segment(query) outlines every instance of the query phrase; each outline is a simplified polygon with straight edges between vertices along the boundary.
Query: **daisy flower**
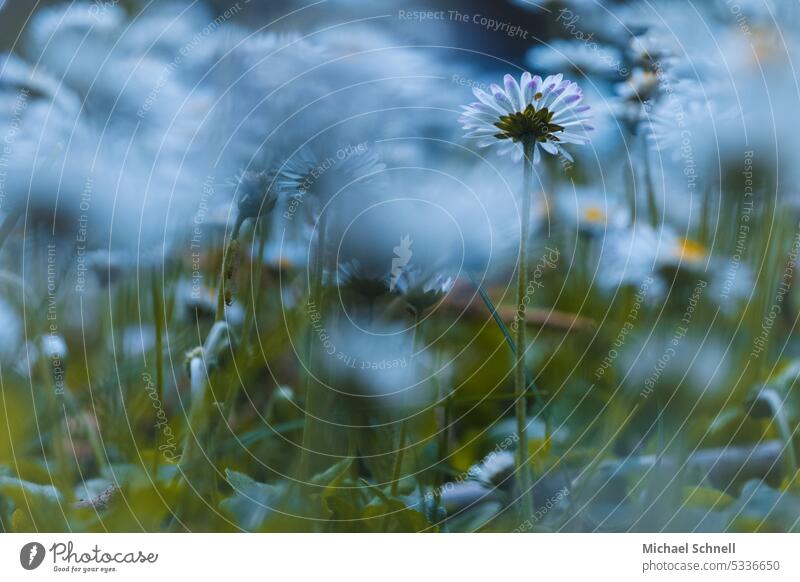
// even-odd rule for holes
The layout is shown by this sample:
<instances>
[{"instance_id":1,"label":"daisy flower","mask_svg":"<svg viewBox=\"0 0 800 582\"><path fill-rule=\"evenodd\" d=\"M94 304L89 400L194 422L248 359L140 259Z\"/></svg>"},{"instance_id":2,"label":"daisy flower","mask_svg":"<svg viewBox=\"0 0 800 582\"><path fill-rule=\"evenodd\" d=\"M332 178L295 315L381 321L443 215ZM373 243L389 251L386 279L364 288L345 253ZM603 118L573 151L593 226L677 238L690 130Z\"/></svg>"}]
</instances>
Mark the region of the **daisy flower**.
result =
<instances>
[{"instance_id":1,"label":"daisy flower","mask_svg":"<svg viewBox=\"0 0 800 582\"><path fill-rule=\"evenodd\" d=\"M681 149L686 138L685 127L704 127L711 119L719 121L733 121L733 116L723 112L719 112L714 102L709 100L704 101L690 93L674 96L658 104L650 113L648 118L646 134L650 147L655 151L667 153L672 161L679 161L684 153ZM712 132L709 127L707 131Z\"/></svg>"},{"instance_id":2,"label":"daisy flower","mask_svg":"<svg viewBox=\"0 0 800 582\"><path fill-rule=\"evenodd\" d=\"M655 278L656 273L654 269L658 259L660 241L659 232L649 225L636 222L628 229L620 229L606 233L598 273L598 284L609 292L621 286L640 286L646 281L653 279L649 287L651 296L661 296L663 292L663 283L660 278Z\"/></svg>"},{"instance_id":3,"label":"daisy flower","mask_svg":"<svg viewBox=\"0 0 800 582\"><path fill-rule=\"evenodd\" d=\"M750 294L753 287L753 275L746 266L732 267L729 262L718 258L701 242L676 232L667 226L656 230L647 224L635 223L631 229L622 229L606 234L600 268L600 286L610 291L620 286L642 286L647 280L648 296L655 300L665 298L674 284L689 281L694 285L697 277L707 280L709 288L707 293L721 308L729 310L736 303Z\"/></svg>"},{"instance_id":4,"label":"daisy flower","mask_svg":"<svg viewBox=\"0 0 800 582\"><path fill-rule=\"evenodd\" d=\"M674 55L680 48L674 46L675 43L673 37L666 34L649 31L650 32L635 36L631 40L628 47L628 55L634 66L643 68L649 70L655 69L656 67L663 68L676 64L677 60Z\"/></svg>"},{"instance_id":5,"label":"daisy flower","mask_svg":"<svg viewBox=\"0 0 800 582\"><path fill-rule=\"evenodd\" d=\"M377 177L385 168L378 155L372 151L358 148L341 148L337 151L331 150L328 156L318 156L310 147L306 146L284 164L277 177L278 191L300 203L309 195L313 200L313 210L316 214L324 207L326 202L357 182L365 183Z\"/></svg>"},{"instance_id":6,"label":"daisy flower","mask_svg":"<svg viewBox=\"0 0 800 582\"><path fill-rule=\"evenodd\" d=\"M663 267L681 268L702 271L708 263L709 259L709 253L705 246L701 243L695 240L665 232L664 243L658 256L659 264Z\"/></svg>"},{"instance_id":7,"label":"daisy flower","mask_svg":"<svg viewBox=\"0 0 800 582\"><path fill-rule=\"evenodd\" d=\"M499 143L501 154L511 153L515 162L525 158L523 178L517 281L517 301L521 320L525 318L528 277L528 244L533 191L533 165L541 161L541 149L552 155L562 155L572 162L572 157L563 149L563 144L584 145L588 140L584 132L593 128L587 124L590 107L582 102L583 94L578 84L563 79L562 73L544 78L524 72L519 83L511 74L504 77L504 89L494 84L490 87L491 95L476 86L473 91L479 102L464 107L460 122L467 131L466 137L476 138L478 147L487 147ZM529 388L526 377L525 354L527 347L525 325L516 328L514 377L515 383L517 434L520 443L527 443L527 400L525 396ZM523 512L533 512L533 507L528 492L532 489L526 449L521 446L517 452L517 467L520 489L523 493Z\"/></svg>"},{"instance_id":8,"label":"daisy flower","mask_svg":"<svg viewBox=\"0 0 800 582\"><path fill-rule=\"evenodd\" d=\"M348 289L365 298L372 301L383 295L389 294L390 288L389 283L390 273L386 270L367 267L356 258L339 265L336 274L336 284L341 288Z\"/></svg>"},{"instance_id":9,"label":"daisy flower","mask_svg":"<svg viewBox=\"0 0 800 582\"><path fill-rule=\"evenodd\" d=\"M18 351L18 347L23 336L22 323L18 313L6 299L0 297L0 360L7 361L14 359Z\"/></svg>"},{"instance_id":10,"label":"daisy flower","mask_svg":"<svg viewBox=\"0 0 800 582\"><path fill-rule=\"evenodd\" d=\"M594 75L613 79L626 74L628 70L623 53L615 46L594 43L590 45L584 42L562 39L557 39L546 45L539 45L530 49L526 55L526 60L533 67L550 71L563 70L570 70L577 74L585 76Z\"/></svg>"},{"instance_id":11,"label":"daisy flower","mask_svg":"<svg viewBox=\"0 0 800 582\"><path fill-rule=\"evenodd\" d=\"M437 304L452 290L455 282L452 277L448 277L440 273L429 275L424 274L421 269L405 269L400 276L393 291L400 295L408 308L415 314L420 314Z\"/></svg>"},{"instance_id":12,"label":"daisy flower","mask_svg":"<svg viewBox=\"0 0 800 582\"><path fill-rule=\"evenodd\" d=\"M564 143L584 145L588 140L584 133L576 133L575 129L592 130L591 126L587 124L590 107L581 103L583 98L582 90L577 84L564 79L562 74L548 76L544 80L525 71L520 82L510 75L504 76L504 89L494 83L490 88L491 94L477 87L472 89L479 102L464 107L460 122L467 131L466 137L476 138L479 147L488 147L495 144L499 145L501 154L511 153L516 163L523 159L525 142L531 143L534 164L541 160L541 149L553 155L563 154L568 160L573 159L563 148Z\"/></svg>"},{"instance_id":13,"label":"daisy flower","mask_svg":"<svg viewBox=\"0 0 800 582\"><path fill-rule=\"evenodd\" d=\"M185 320L190 322L203 321L213 321L217 307L217 290L203 285L198 285L196 281L184 279L177 283L176 298L179 312ZM225 305L225 319L231 326L238 327L244 323L245 315L243 307L239 304Z\"/></svg>"},{"instance_id":14,"label":"daisy flower","mask_svg":"<svg viewBox=\"0 0 800 582\"><path fill-rule=\"evenodd\" d=\"M581 234L592 237L603 235L607 232L625 227L630 222L627 208L612 198L600 192L586 192L578 191L572 196L561 196L556 199L556 210L562 223L574 228Z\"/></svg>"},{"instance_id":15,"label":"daisy flower","mask_svg":"<svg viewBox=\"0 0 800 582\"><path fill-rule=\"evenodd\" d=\"M612 109L619 120L629 124L636 128L640 122L648 116L647 104L654 102L661 96L658 76L653 71L637 68L628 79L615 85L616 99L612 101Z\"/></svg>"},{"instance_id":16,"label":"daisy flower","mask_svg":"<svg viewBox=\"0 0 800 582\"><path fill-rule=\"evenodd\" d=\"M251 218L257 219L273 210L277 201L277 195L275 186L276 174L265 171L241 170L234 181L237 192L239 214L240 220Z\"/></svg>"}]
</instances>

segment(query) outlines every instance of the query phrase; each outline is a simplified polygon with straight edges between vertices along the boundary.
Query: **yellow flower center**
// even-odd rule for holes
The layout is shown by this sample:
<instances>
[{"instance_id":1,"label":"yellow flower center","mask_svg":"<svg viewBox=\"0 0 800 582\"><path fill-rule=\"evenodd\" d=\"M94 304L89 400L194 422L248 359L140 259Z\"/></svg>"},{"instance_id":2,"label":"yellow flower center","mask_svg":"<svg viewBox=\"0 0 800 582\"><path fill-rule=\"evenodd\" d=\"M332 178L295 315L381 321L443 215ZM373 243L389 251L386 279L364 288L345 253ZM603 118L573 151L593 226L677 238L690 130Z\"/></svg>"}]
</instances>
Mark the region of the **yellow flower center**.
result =
<instances>
[{"instance_id":1,"label":"yellow flower center","mask_svg":"<svg viewBox=\"0 0 800 582\"><path fill-rule=\"evenodd\" d=\"M584 212L584 216L585 220L590 222L597 223L601 223L605 222L605 213L599 208L595 207L591 207Z\"/></svg>"},{"instance_id":2,"label":"yellow flower center","mask_svg":"<svg viewBox=\"0 0 800 582\"><path fill-rule=\"evenodd\" d=\"M776 60L780 55L780 47L777 42L773 31L766 30L762 27L755 27L752 31L752 39L751 43L753 50L753 58L749 60L752 66L759 66L765 62Z\"/></svg>"},{"instance_id":3,"label":"yellow flower center","mask_svg":"<svg viewBox=\"0 0 800 582\"><path fill-rule=\"evenodd\" d=\"M702 261L707 257L707 253L705 247L701 244L695 241L685 238L683 239L679 239L678 244L679 248L677 254L681 261L696 263Z\"/></svg>"},{"instance_id":4,"label":"yellow flower center","mask_svg":"<svg viewBox=\"0 0 800 582\"><path fill-rule=\"evenodd\" d=\"M551 141L559 141L555 133L563 132L565 128L552 122L554 114L546 108L536 109L532 104L528 104L524 111L511 113L500 117L499 121L493 125L501 131L494 136L498 139L510 139L516 142L520 142L527 138L540 142Z\"/></svg>"}]
</instances>

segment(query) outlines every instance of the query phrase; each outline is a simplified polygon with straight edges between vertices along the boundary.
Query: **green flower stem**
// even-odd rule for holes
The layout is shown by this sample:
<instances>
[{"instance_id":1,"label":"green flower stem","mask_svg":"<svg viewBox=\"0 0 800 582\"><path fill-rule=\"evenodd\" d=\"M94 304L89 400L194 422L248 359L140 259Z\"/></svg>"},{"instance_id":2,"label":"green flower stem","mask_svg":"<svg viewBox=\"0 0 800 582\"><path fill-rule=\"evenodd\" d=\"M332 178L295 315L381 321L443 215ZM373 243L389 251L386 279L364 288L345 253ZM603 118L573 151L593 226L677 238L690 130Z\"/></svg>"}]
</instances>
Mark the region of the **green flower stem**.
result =
<instances>
[{"instance_id":1,"label":"green flower stem","mask_svg":"<svg viewBox=\"0 0 800 582\"><path fill-rule=\"evenodd\" d=\"M397 495L399 486L405 449L404 448L408 430L408 419L403 419L401 423L399 438L397 455L396 456L392 474L392 482L390 491L393 496ZM413 357L416 347L417 329L420 323L420 314L415 310L411 347L411 357Z\"/></svg>"},{"instance_id":2,"label":"green flower stem","mask_svg":"<svg viewBox=\"0 0 800 582\"><path fill-rule=\"evenodd\" d=\"M233 412L242 387L242 374L247 368L246 359L250 334L254 323L257 307L260 303L262 287L260 283L262 277L266 230L260 222L256 222L254 238L256 234L260 245L254 281L258 284L256 290L252 292L253 280L251 280L251 295L252 300L246 311L246 316L241 333L241 340L236 343L231 369L225 371L225 377L220 379L220 384L226 388L226 392L221 402L217 402L217 409L213 412L217 413L209 423L208 430L212 447L223 441L228 427L227 419L231 418Z\"/></svg>"},{"instance_id":3,"label":"green flower stem","mask_svg":"<svg viewBox=\"0 0 800 582\"><path fill-rule=\"evenodd\" d=\"M179 466L185 472L190 471L194 461L195 441L202 440L198 428L204 424L203 414L205 410L206 386L205 378L206 372L204 361L202 356L198 354L192 357L189 363L190 391L191 402L187 419L187 432L184 438L184 444Z\"/></svg>"},{"instance_id":4,"label":"green flower stem","mask_svg":"<svg viewBox=\"0 0 800 582\"><path fill-rule=\"evenodd\" d=\"M530 217L532 201L533 177L533 158L535 143L534 139L528 138L524 140L524 171L522 197L521 230L517 295L518 307L516 334L516 347L514 375L515 387L515 411L518 441L516 455L516 468L521 496L521 507L525 520L533 515L533 504L530 474L528 464L527 409L527 391L525 367L525 357L527 349L526 338L526 303L525 299L528 275L528 241L530 233Z\"/></svg>"},{"instance_id":5,"label":"green flower stem","mask_svg":"<svg viewBox=\"0 0 800 582\"><path fill-rule=\"evenodd\" d=\"M71 416L76 419L82 424L87 436L88 441L100 473L102 475L110 475L106 455L99 432L99 427L88 418L80 407L77 399L68 386L64 385L63 397L66 404L66 408Z\"/></svg>"},{"instance_id":6,"label":"green flower stem","mask_svg":"<svg viewBox=\"0 0 800 582\"><path fill-rule=\"evenodd\" d=\"M629 156L627 159L629 163L623 165L622 179L625 186L625 191L628 207L629 215L632 219L636 217L638 208L637 199L637 175L634 166L633 159Z\"/></svg>"},{"instance_id":7,"label":"green flower stem","mask_svg":"<svg viewBox=\"0 0 800 582\"><path fill-rule=\"evenodd\" d=\"M247 309L242 335L241 347L246 350L249 345L249 340L255 321L256 313L261 301L263 287L262 281L267 234L268 230L261 220L256 223L256 233L259 247L258 254L258 261L256 265L255 280L255 288L253 291L253 283L251 280L251 309Z\"/></svg>"},{"instance_id":8,"label":"green flower stem","mask_svg":"<svg viewBox=\"0 0 800 582\"><path fill-rule=\"evenodd\" d=\"M398 445L398 450L393 467L392 480L390 491L392 496L396 496L398 493L401 476L402 466L404 455L404 448L407 435L407 426L408 422L405 418L401 423Z\"/></svg>"},{"instance_id":9,"label":"green flower stem","mask_svg":"<svg viewBox=\"0 0 800 582\"><path fill-rule=\"evenodd\" d=\"M642 157L645 176L645 187L647 198L650 223L653 228L657 229L660 223L660 215L656 198L655 189L653 182L647 138L646 134L643 132L641 138Z\"/></svg>"},{"instance_id":10,"label":"green flower stem","mask_svg":"<svg viewBox=\"0 0 800 582\"><path fill-rule=\"evenodd\" d=\"M190 382L191 402L187 417L186 433L180 467L185 472L195 471L195 465L200 465L203 460L207 460L208 455L204 454L202 459L197 456L206 450L212 440L217 419L223 417L217 401L217 397L213 389L215 380L217 386L223 389L233 384L232 372L228 371L230 364L224 363L224 358L235 351L236 341L227 323L223 321L214 324L208 334L202 347L194 350L187 355ZM204 487L208 480L204 474L201 483ZM219 414L212 419L212 411Z\"/></svg>"},{"instance_id":11,"label":"green flower stem","mask_svg":"<svg viewBox=\"0 0 800 582\"><path fill-rule=\"evenodd\" d=\"M238 259L239 249L239 236L244 220L240 215L236 221L232 230L231 237L225 248L219 289L218 294L215 322L223 321L225 316L226 294L226 288L229 282L233 280Z\"/></svg>"},{"instance_id":12,"label":"green flower stem","mask_svg":"<svg viewBox=\"0 0 800 582\"><path fill-rule=\"evenodd\" d=\"M1 249L6 240L13 230L25 210L23 205L19 205L16 207L11 209L0 226L0 247Z\"/></svg>"},{"instance_id":13,"label":"green flower stem","mask_svg":"<svg viewBox=\"0 0 800 582\"><path fill-rule=\"evenodd\" d=\"M441 495L445 479L445 473L449 456L449 446L448 437L450 422L450 410L451 396L448 392L446 395L440 385L439 397L442 401L441 425L438 427L439 431L438 452L439 462L446 465L437 471L434 486L434 505L436 512L442 505Z\"/></svg>"},{"instance_id":14,"label":"green flower stem","mask_svg":"<svg viewBox=\"0 0 800 582\"><path fill-rule=\"evenodd\" d=\"M164 376L163 353L164 307L164 302L156 271L154 268L152 279L152 286L153 304L155 328L155 350L156 384L157 394L160 402L164 402ZM159 458L160 431L156 431L155 438L155 448L153 458L152 474L158 476Z\"/></svg>"},{"instance_id":15,"label":"green flower stem","mask_svg":"<svg viewBox=\"0 0 800 582\"><path fill-rule=\"evenodd\" d=\"M497 310L487 292L471 273L468 276L478 292L484 304L490 313L493 319L503 335L513 357L516 358L517 350L516 343L512 336L510 331L498 313ZM525 371L526 377L525 379L530 392L526 397L531 399L541 407L543 404L543 400L534 383L529 371L526 366ZM490 400L494 397L482 397L475 400L476 403L480 401ZM542 409L542 414L546 417L546 413ZM505 399L505 396L500 396L499 399Z\"/></svg>"},{"instance_id":16,"label":"green flower stem","mask_svg":"<svg viewBox=\"0 0 800 582\"><path fill-rule=\"evenodd\" d=\"M258 261L255 267L255 278L250 280L251 296L251 303L246 310L246 314L241 333L241 339L237 344L232 367L233 371L227 375L231 377L225 381L229 388L220 408L221 419L228 419L233 412L242 387L242 375L247 369L247 356L249 348L249 340L254 323L263 288L261 283L262 277L267 230L261 222L257 220L253 234L255 239L259 241ZM223 431L227 428L224 422L217 427L218 438L215 442L221 441L224 436ZM253 284L254 280L256 285L255 291L253 291Z\"/></svg>"},{"instance_id":17,"label":"green flower stem","mask_svg":"<svg viewBox=\"0 0 800 582\"><path fill-rule=\"evenodd\" d=\"M100 475L109 475L107 460L99 433L99 426L91 421L84 413L77 399L67 384L63 381L61 397L62 410L64 414L64 431L65 441L72 442L72 437L69 430L68 417L73 418L83 427ZM43 354L38 360L43 378L49 378L54 394L58 386L51 361ZM68 460L63 449L56 441L53 446L59 463L63 468L67 466ZM58 405L57 399L54 405Z\"/></svg>"},{"instance_id":18,"label":"green flower stem","mask_svg":"<svg viewBox=\"0 0 800 582\"><path fill-rule=\"evenodd\" d=\"M789 421L785 413L782 399L776 391L772 389L764 389L761 395L768 403L771 413L771 422L774 422L783 444L782 459L787 479L791 479L797 474L798 466L793 437L794 433L790 426Z\"/></svg>"},{"instance_id":19,"label":"green flower stem","mask_svg":"<svg viewBox=\"0 0 800 582\"><path fill-rule=\"evenodd\" d=\"M319 396L317 383L313 378L313 361L315 352L313 348L312 333L310 326L306 340L306 364L309 370L306 376L305 391L306 397L305 408L306 412L304 422L301 453L298 475L299 481L306 483L310 475L310 452L314 435L315 425L313 415L314 409ZM326 217L323 213L319 220L319 230L317 238L317 246L311 285L311 302L320 313L324 313L322 303L322 282L324 262L324 251L326 239Z\"/></svg>"},{"instance_id":20,"label":"green flower stem","mask_svg":"<svg viewBox=\"0 0 800 582\"><path fill-rule=\"evenodd\" d=\"M666 449L666 434L664 423L665 408L663 400L663 395L661 390L659 390L656 397L656 412L657 416L656 421L656 461L655 466L657 471L661 465L661 461L664 456Z\"/></svg>"}]
</instances>

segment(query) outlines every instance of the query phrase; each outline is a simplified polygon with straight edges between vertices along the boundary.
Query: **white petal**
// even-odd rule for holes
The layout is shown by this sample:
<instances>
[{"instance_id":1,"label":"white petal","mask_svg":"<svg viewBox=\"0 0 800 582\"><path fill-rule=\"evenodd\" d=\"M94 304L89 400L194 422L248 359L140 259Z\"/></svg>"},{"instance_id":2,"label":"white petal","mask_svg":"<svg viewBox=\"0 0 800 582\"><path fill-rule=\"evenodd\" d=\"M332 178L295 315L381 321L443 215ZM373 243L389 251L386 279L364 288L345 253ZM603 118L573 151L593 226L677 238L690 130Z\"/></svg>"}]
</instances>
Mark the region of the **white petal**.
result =
<instances>
[{"instance_id":1,"label":"white petal","mask_svg":"<svg viewBox=\"0 0 800 582\"><path fill-rule=\"evenodd\" d=\"M523 98L526 104L532 104L537 91L537 86L536 81L532 80L523 86Z\"/></svg>"},{"instance_id":2,"label":"white petal","mask_svg":"<svg viewBox=\"0 0 800 582\"><path fill-rule=\"evenodd\" d=\"M522 105L522 110L531 102L531 98L528 97L528 86L533 78L530 73L526 71L522 74L520 84L520 98Z\"/></svg>"},{"instance_id":3,"label":"white petal","mask_svg":"<svg viewBox=\"0 0 800 582\"><path fill-rule=\"evenodd\" d=\"M488 107L492 110L504 115L506 112L497 106L495 99L490 95L478 87L474 87L473 90L474 95L481 101L481 103Z\"/></svg>"},{"instance_id":4,"label":"white petal","mask_svg":"<svg viewBox=\"0 0 800 582\"><path fill-rule=\"evenodd\" d=\"M514 113L516 110L514 104L510 99L508 95L501 89L497 87L498 90L494 92L494 98L498 106L505 109L505 113Z\"/></svg>"},{"instance_id":5,"label":"white petal","mask_svg":"<svg viewBox=\"0 0 800 582\"><path fill-rule=\"evenodd\" d=\"M586 122L590 120L587 119L582 119L584 120L578 120L567 122L557 124L565 128L570 127L577 126L581 126L585 127L586 126Z\"/></svg>"},{"instance_id":6,"label":"white petal","mask_svg":"<svg viewBox=\"0 0 800 582\"><path fill-rule=\"evenodd\" d=\"M591 108L589 105L580 105L581 101L579 100L573 103L567 104L553 115L552 121L555 121L565 115L566 113L574 110L573 115L577 118L587 118L591 116L588 112Z\"/></svg>"},{"instance_id":7,"label":"white petal","mask_svg":"<svg viewBox=\"0 0 800 582\"><path fill-rule=\"evenodd\" d=\"M560 93L550 106L551 111L554 109L556 105L565 100L569 98L577 96L578 100L580 100L580 90L576 84L567 82L568 83L563 89L559 88L556 92L561 91ZM566 104L573 103L571 101Z\"/></svg>"},{"instance_id":8,"label":"white petal","mask_svg":"<svg viewBox=\"0 0 800 582\"><path fill-rule=\"evenodd\" d=\"M496 106L489 106L482 103L478 103L473 106L474 110L480 113L491 115L496 114L497 110Z\"/></svg>"},{"instance_id":9,"label":"white petal","mask_svg":"<svg viewBox=\"0 0 800 582\"><path fill-rule=\"evenodd\" d=\"M563 74L558 74L556 75L551 75L551 76L547 78L550 79L550 83L551 83L555 86L557 86L561 84L563 80ZM545 86L549 83L545 82Z\"/></svg>"},{"instance_id":10,"label":"white petal","mask_svg":"<svg viewBox=\"0 0 800 582\"><path fill-rule=\"evenodd\" d=\"M497 143L501 143L498 149L498 155L505 155L512 152L512 151L519 146L510 140L501 140Z\"/></svg>"},{"instance_id":11,"label":"white petal","mask_svg":"<svg viewBox=\"0 0 800 582\"><path fill-rule=\"evenodd\" d=\"M496 128L488 128L484 129L482 128L480 129L476 129L465 134L465 137L471 138L482 137L490 137L488 136L495 137L493 136L499 132Z\"/></svg>"},{"instance_id":12,"label":"white petal","mask_svg":"<svg viewBox=\"0 0 800 582\"><path fill-rule=\"evenodd\" d=\"M584 145L588 140L588 138L573 133L563 132L558 134L559 140L564 143L571 143L579 145Z\"/></svg>"},{"instance_id":13,"label":"white petal","mask_svg":"<svg viewBox=\"0 0 800 582\"><path fill-rule=\"evenodd\" d=\"M521 89L516 79L511 74L506 74L504 77L505 92L516 111L521 111L525 108L521 101Z\"/></svg>"},{"instance_id":14,"label":"white petal","mask_svg":"<svg viewBox=\"0 0 800 582\"><path fill-rule=\"evenodd\" d=\"M540 142L541 147L547 152L551 154L552 155L557 155L558 151L558 149L555 145L550 142L544 141L546 142Z\"/></svg>"},{"instance_id":15,"label":"white petal","mask_svg":"<svg viewBox=\"0 0 800 582\"><path fill-rule=\"evenodd\" d=\"M469 112L465 112L461 117L461 119L466 119L473 120L490 124L497 122L499 118L497 113L495 112L491 114L478 111L474 110Z\"/></svg>"}]
</instances>

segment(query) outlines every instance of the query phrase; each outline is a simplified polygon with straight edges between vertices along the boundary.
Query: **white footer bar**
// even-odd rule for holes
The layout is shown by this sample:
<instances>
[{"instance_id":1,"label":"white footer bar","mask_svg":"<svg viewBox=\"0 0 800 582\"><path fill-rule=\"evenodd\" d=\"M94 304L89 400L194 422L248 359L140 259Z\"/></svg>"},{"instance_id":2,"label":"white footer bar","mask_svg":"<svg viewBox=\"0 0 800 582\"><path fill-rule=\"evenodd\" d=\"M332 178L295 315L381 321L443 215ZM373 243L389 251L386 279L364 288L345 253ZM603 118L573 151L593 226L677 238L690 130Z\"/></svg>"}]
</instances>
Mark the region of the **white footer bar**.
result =
<instances>
[{"instance_id":1,"label":"white footer bar","mask_svg":"<svg viewBox=\"0 0 800 582\"><path fill-rule=\"evenodd\" d=\"M666 534L415 534L407 535L307 534L41 534L0 534L0 580L98 579L120 581L165 580L169 576L202 576L203 580L234 576L272 580L291 579L354 582L363 580L398 581L443 579L473 581L529 579L579 580L743 580L800 580L800 536L788 534Z\"/></svg>"}]
</instances>

